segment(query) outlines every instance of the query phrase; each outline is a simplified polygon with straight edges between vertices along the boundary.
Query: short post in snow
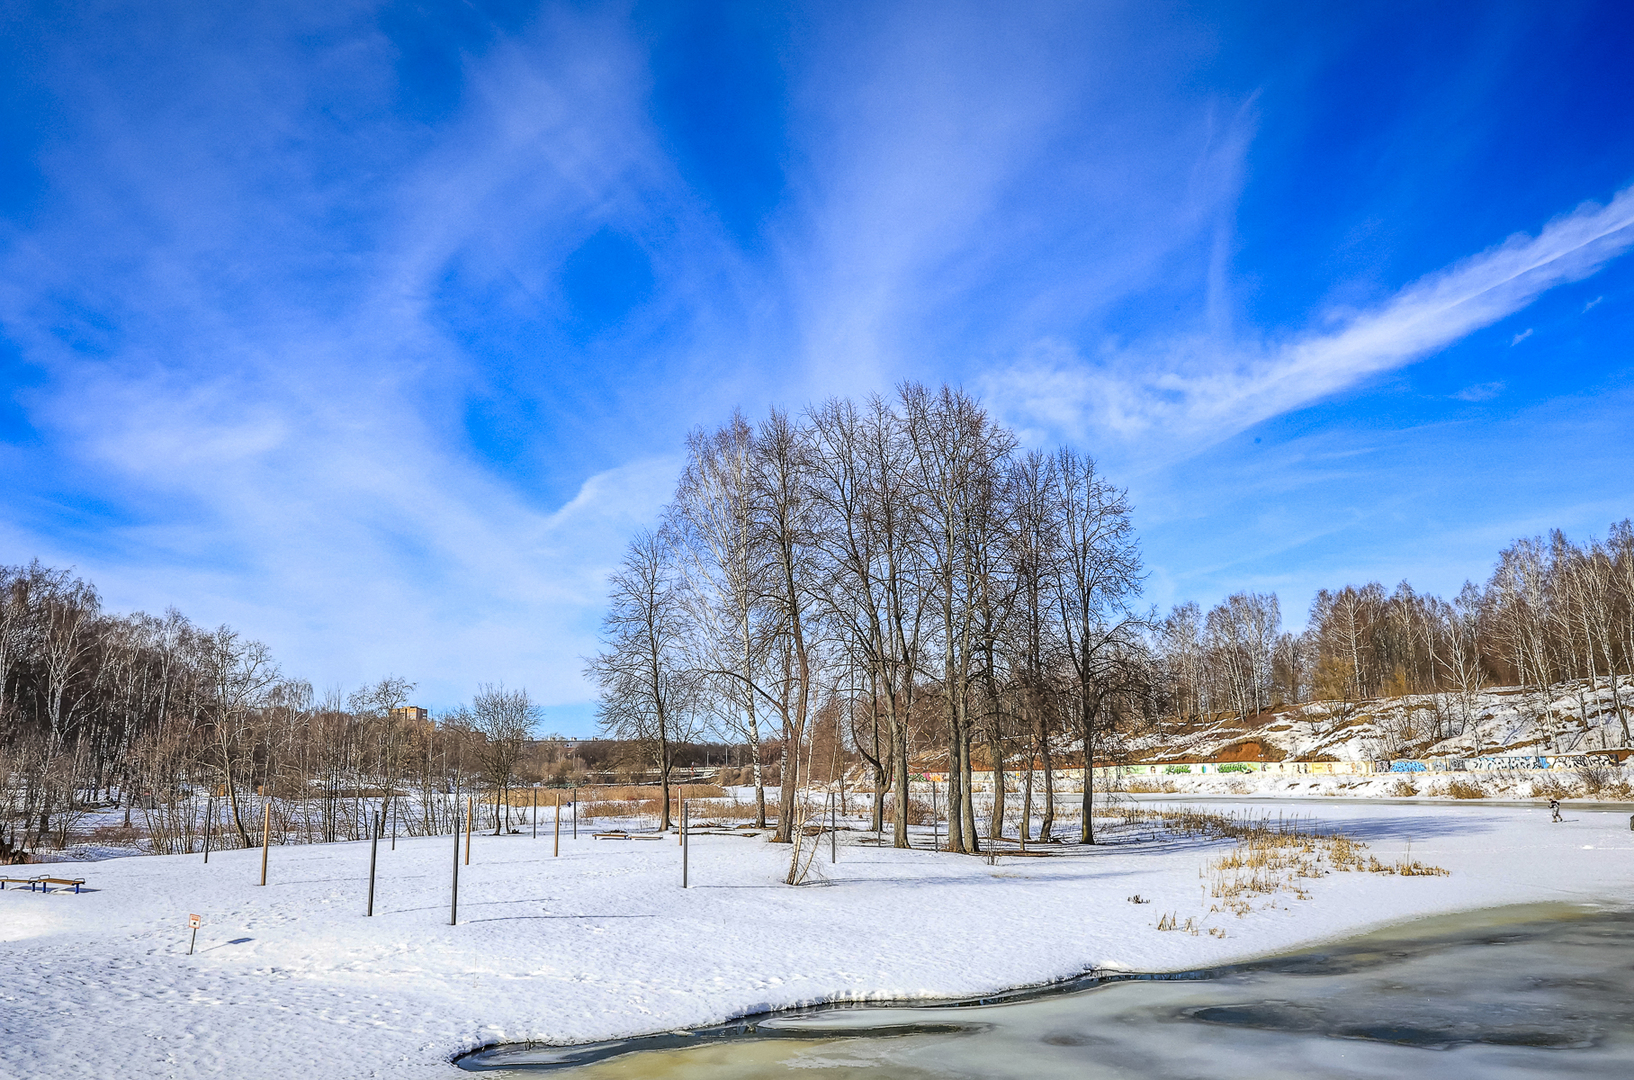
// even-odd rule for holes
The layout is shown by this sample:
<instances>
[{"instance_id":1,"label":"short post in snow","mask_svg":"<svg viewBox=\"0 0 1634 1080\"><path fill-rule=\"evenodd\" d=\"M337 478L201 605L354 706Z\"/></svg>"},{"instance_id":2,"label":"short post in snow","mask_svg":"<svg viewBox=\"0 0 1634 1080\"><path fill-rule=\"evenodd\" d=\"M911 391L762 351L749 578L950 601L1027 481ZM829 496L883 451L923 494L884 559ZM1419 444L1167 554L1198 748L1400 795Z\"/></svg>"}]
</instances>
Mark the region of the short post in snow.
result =
<instances>
[{"instance_id":1,"label":"short post in snow","mask_svg":"<svg viewBox=\"0 0 1634 1080\"><path fill-rule=\"evenodd\" d=\"M471 849L471 838L474 825L474 796L468 796L468 807L465 826L465 864L469 866Z\"/></svg>"},{"instance_id":2,"label":"short post in snow","mask_svg":"<svg viewBox=\"0 0 1634 1080\"><path fill-rule=\"evenodd\" d=\"M538 788L536 783L533 788L533 792L532 799L533 803L532 810L532 839L537 839L537 822L538 800Z\"/></svg>"},{"instance_id":3,"label":"short post in snow","mask_svg":"<svg viewBox=\"0 0 1634 1080\"><path fill-rule=\"evenodd\" d=\"M392 821L391 850L395 851L395 847L397 836L397 826L398 810L395 800L392 805Z\"/></svg>"},{"instance_id":4,"label":"short post in snow","mask_svg":"<svg viewBox=\"0 0 1634 1080\"><path fill-rule=\"evenodd\" d=\"M837 798L834 793L830 793L831 827L831 864L837 863Z\"/></svg>"},{"instance_id":5,"label":"short post in snow","mask_svg":"<svg viewBox=\"0 0 1634 1080\"><path fill-rule=\"evenodd\" d=\"M451 910L450 925L457 925L457 911L458 879L460 863L460 826L456 803L454 811L453 832L454 843L453 850L453 865L451 899Z\"/></svg>"},{"instance_id":6,"label":"short post in snow","mask_svg":"<svg viewBox=\"0 0 1634 1080\"><path fill-rule=\"evenodd\" d=\"M937 794L936 781L930 781L932 804L933 834L933 851L939 850L939 823L937 805Z\"/></svg>"},{"instance_id":7,"label":"short post in snow","mask_svg":"<svg viewBox=\"0 0 1634 1080\"><path fill-rule=\"evenodd\" d=\"M201 924L201 917L197 914L190 914L188 924L191 929L191 936L188 956L193 955L196 943L197 931Z\"/></svg>"},{"instance_id":8,"label":"short post in snow","mask_svg":"<svg viewBox=\"0 0 1634 1080\"><path fill-rule=\"evenodd\" d=\"M270 844L270 796L264 802L263 856L262 860L260 885L264 887L267 883L268 855Z\"/></svg>"},{"instance_id":9,"label":"short post in snow","mask_svg":"<svg viewBox=\"0 0 1634 1080\"><path fill-rule=\"evenodd\" d=\"M682 851L682 889L688 888L688 857L689 851L687 821L687 809L686 800L682 799L680 803L679 825L680 829L680 839Z\"/></svg>"},{"instance_id":10,"label":"short post in snow","mask_svg":"<svg viewBox=\"0 0 1634 1080\"><path fill-rule=\"evenodd\" d=\"M573 839L577 840L577 791L576 786L571 789L570 798L570 803L572 811L572 833Z\"/></svg>"},{"instance_id":11,"label":"short post in snow","mask_svg":"<svg viewBox=\"0 0 1634 1080\"><path fill-rule=\"evenodd\" d=\"M371 832L371 853L368 894L366 916L371 917L375 893L375 884L379 834L383 831L382 815L377 811L374 816L374 827Z\"/></svg>"},{"instance_id":12,"label":"short post in snow","mask_svg":"<svg viewBox=\"0 0 1634 1080\"><path fill-rule=\"evenodd\" d=\"M211 831L213 816L214 797L212 795L207 801L206 819L204 826L204 838L203 860L206 865L209 859L212 835Z\"/></svg>"},{"instance_id":13,"label":"short post in snow","mask_svg":"<svg viewBox=\"0 0 1634 1080\"><path fill-rule=\"evenodd\" d=\"M554 819L554 838L553 857L558 857L560 852L561 827L560 816L560 794L558 789L555 796Z\"/></svg>"}]
</instances>

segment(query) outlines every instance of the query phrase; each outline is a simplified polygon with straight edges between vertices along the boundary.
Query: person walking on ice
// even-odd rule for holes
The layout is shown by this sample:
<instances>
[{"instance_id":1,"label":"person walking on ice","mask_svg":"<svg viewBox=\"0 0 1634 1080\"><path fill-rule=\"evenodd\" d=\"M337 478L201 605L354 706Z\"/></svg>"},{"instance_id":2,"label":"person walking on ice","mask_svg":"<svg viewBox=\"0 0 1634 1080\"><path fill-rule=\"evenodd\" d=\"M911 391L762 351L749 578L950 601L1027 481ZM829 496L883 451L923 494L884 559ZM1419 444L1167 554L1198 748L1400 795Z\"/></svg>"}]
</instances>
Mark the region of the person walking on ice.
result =
<instances>
[{"instance_id":1,"label":"person walking on ice","mask_svg":"<svg viewBox=\"0 0 1634 1080\"><path fill-rule=\"evenodd\" d=\"M1560 809L1560 801L1552 797L1549 804L1551 812L1551 822L1561 822L1562 820Z\"/></svg>"}]
</instances>

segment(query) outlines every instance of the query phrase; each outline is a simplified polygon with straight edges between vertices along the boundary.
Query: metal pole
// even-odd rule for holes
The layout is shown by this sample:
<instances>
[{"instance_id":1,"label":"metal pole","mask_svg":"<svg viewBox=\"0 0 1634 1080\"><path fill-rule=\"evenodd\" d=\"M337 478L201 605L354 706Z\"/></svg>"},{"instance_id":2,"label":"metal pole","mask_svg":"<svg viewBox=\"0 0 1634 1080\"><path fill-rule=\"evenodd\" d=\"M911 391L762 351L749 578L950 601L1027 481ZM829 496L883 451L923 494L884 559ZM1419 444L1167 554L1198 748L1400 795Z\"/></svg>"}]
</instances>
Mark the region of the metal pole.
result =
<instances>
[{"instance_id":1,"label":"metal pole","mask_svg":"<svg viewBox=\"0 0 1634 1080\"><path fill-rule=\"evenodd\" d=\"M933 851L939 850L939 824L937 806L937 796L936 783L934 780L930 782L932 801L933 835Z\"/></svg>"},{"instance_id":2,"label":"metal pole","mask_svg":"<svg viewBox=\"0 0 1634 1080\"><path fill-rule=\"evenodd\" d=\"M451 901L451 912L450 925L457 925L457 909L458 879L460 863L460 826L456 803L454 811L453 832L454 841L453 854L453 871Z\"/></svg>"},{"instance_id":3,"label":"metal pole","mask_svg":"<svg viewBox=\"0 0 1634 1080\"><path fill-rule=\"evenodd\" d=\"M553 857L559 857L561 832L560 825L560 795L558 790L555 796L554 846L553 853Z\"/></svg>"},{"instance_id":4,"label":"metal pole","mask_svg":"<svg viewBox=\"0 0 1634 1080\"><path fill-rule=\"evenodd\" d=\"M538 791L537 784L533 789L532 828L532 838L537 840L537 829Z\"/></svg>"},{"instance_id":5,"label":"metal pole","mask_svg":"<svg viewBox=\"0 0 1634 1080\"><path fill-rule=\"evenodd\" d=\"M371 856L367 907L366 916L372 917L372 913L375 890L375 885L378 845L379 836L383 829L382 815L376 811L371 840Z\"/></svg>"},{"instance_id":6,"label":"metal pole","mask_svg":"<svg viewBox=\"0 0 1634 1080\"><path fill-rule=\"evenodd\" d=\"M474 796L468 795L468 809L465 828L465 863L469 866L471 847L471 836L474 825Z\"/></svg>"},{"instance_id":7,"label":"metal pole","mask_svg":"<svg viewBox=\"0 0 1634 1080\"><path fill-rule=\"evenodd\" d=\"M837 862L837 797L830 792L831 824L831 864Z\"/></svg>"},{"instance_id":8,"label":"metal pole","mask_svg":"<svg viewBox=\"0 0 1634 1080\"><path fill-rule=\"evenodd\" d=\"M687 804L684 798L681 802L680 821L680 829L682 852L682 889L688 888L688 873L689 835L687 825Z\"/></svg>"},{"instance_id":9,"label":"metal pole","mask_svg":"<svg viewBox=\"0 0 1634 1080\"><path fill-rule=\"evenodd\" d=\"M263 857L262 861L260 886L265 886L267 882L268 856L270 841L270 797L264 801Z\"/></svg>"},{"instance_id":10,"label":"metal pole","mask_svg":"<svg viewBox=\"0 0 1634 1080\"><path fill-rule=\"evenodd\" d=\"M397 826L398 810L396 802L393 803L392 823L391 850L395 850L395 846L397 837Z\"/></svg>"},{"instance_id":11,"label":"metal pole","mask_svg":"<svg viewBox=\"0 0 1634 1080\"><path fill-rule=\"evenodd\" d=\"M197 927L192 927L189 951L188 955L193 955L196 943Z\"/></svg>"},{"instance_id":12,"label":"metal pole","mask_svg":"<svg viewBox=\"0 0 1634 1080\"><path fill-rule=\"evenodd\" d=\"M207 800L207 811L205 825L203 860L205 864L208 864L212 837L211 830L213 815L213 795Z\"/></svg>"},{"instance_id":13,"label":"metal pole","mask_svg":"<svg viewBox=\"0 0 1634 1080\"><path fill-rule=\"evenodd\" d=\"M572 835L575 840L577 839L577 805L576 786L571 789L572 828L573 830Z\"/></svg>"}]
</instances>

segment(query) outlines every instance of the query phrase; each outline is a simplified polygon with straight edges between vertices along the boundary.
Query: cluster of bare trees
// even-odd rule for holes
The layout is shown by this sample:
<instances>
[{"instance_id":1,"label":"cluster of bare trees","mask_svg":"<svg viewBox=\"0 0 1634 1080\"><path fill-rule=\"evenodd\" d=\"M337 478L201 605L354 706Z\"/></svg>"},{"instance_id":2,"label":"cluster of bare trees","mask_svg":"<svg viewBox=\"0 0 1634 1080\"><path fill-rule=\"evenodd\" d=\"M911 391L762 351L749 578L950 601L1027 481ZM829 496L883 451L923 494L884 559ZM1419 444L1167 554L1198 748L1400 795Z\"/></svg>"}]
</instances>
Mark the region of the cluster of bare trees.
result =
<instances>
[{"instance_id":1,"label":"cluster of bare trees","mask_svg":"<svg viewBox=\"0 0 1634 1080\"><path fill-rule=\"evenodd\" d=\"M194 849L209 818L221 842L251 843L265 812L278 814L279 833L321 842L358 837L369 812L394 813L412 831L437 831L438 798L478 786L501 793L513 781L537 712L524 692L484 686L470 704L435 723L407 706L413 683L390 677L352 693L316 698L307 683L284 676L265 646L224 627L206 631L172 610L162 616L109 614L91 584L38 564L0 568L0 862L47 844L62 845L90 809L123 804L125 827L137 814L156 852ZM410 792L417 796L399 812L393 801Z\"/></svg>"},{"instance_id":2,"label":"cluster of bare trees","mask_svg":"<svg viewBox=\"0 0 1634 1080\"><path fill-rule=\"evenodd\" d=\"M1179 605L1156 628L1151 638L1155 708L1184 722L1223 712L1250 715L1278 702L1331 701L1341 708L1366 698L1405 694L1442 694L1450 704L1444 720L1466 728L1474 696L1485 686L1506 685L1538 690L1569 683L1577 697L1584 724L1589 722L1589 699L1606 687L1625 744L1630 740L1627 689L1616 677L1634 675L1634 524L1627 520L1612 526L1608 540L1575 544L1557 529L1548 536L1517 541L1502 551L1485 587L1468 582L1452 600L1416 592L1405 581L1389 592L1377 582L1317 593L1304 632L1282 632L1276 595L1236 593L1204 615L1196 604Z\"/></svg>"},{"instance_id":3,"label":"cluster of bare trees","mask_svg":"<svg viewBox=\"0 0 1634 1080\"><path fill-rule=\"evenodd\" d=\"M1021 758L1029 803L1035 762L1043 767L1043 834L1053 825L1052 742L1070 734L1092 759L1123 717L1145 705L1143 621L1129 607L1140 586L1141 568L1126 496L1077 451L1021 452L1013 434L962 391L905 384L893 398L833 399L797 417L775 411L756 424L737 414L719 428L690 435L685 469L659 529L636 536L614 576L601 651L587 665L600 690L600 720L611 734L645 741L667 775L669 747L708 726L750 744L761 824L767 811L758 748L769 737L781 743L777 839L798 838L796 791L813 772L813 719L833 715L848 742L872 772L876 828L889 806L896 844L908 844L910 772L920 768L947 772L950 849L974 853L982 847L973 794L973 762L984 757L1002 795L1008 762ZM1002 797L985 825L992 836L1004 828ZM1087 789L1081 840L1094 842Z\"/></svg>"}]
</instances>

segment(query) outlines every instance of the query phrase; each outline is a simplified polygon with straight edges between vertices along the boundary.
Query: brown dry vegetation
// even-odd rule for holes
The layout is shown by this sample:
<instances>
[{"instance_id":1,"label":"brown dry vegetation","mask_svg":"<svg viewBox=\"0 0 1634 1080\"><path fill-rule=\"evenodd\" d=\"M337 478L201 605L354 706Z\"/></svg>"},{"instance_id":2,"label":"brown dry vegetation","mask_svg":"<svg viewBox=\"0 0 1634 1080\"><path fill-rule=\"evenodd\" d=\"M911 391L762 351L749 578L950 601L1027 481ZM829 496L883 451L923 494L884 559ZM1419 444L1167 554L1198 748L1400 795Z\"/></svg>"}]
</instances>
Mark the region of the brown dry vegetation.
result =
<instances>
[{"instance_id":1,"label":"brown dry vegetation","mask_svg":"<svg viewBox=\"0 0 1634 1080\"><path fill-rule=\"evenodd\" d=\"M1209 912L1228 912L1242 917L1252 910L1252 899L1289 891L1302 900L1310 898L1302 882L1336 870L1414 876L1445 876L1448 871L1416 861L1409 854L1392 862L1381 862L1362 842L1342 834L1321 832L1309 820L1215 813L1207 810L1127 807L1107 809L1108 816L1121 815L1128 824L1152 824L1167 834L1237 840L1235 848L1206 862L1202 870L1208 895L1217 900ZM1173 913L1159 921L1158 929L1200 933L1206 928L1189 917L1183 922Z\"/></svg>"},{"instance_id":2,"label":"brown dry vegetation","mask_svg":"<svg viewBox=\"0 0 1634 1080\"><path fill-rule=\"evenodd\" d=\"M661 797L662 787L656 785L617 785L587 786L576 788L543 788L538 791L538 806L545 807L553 805L559 794L564 807L576 792L581 803L607 802L652 801L655 806ZM670 787L670 797L690 799L725 798L728 794L721 787L711 784L675 784ZM514 788L508 792L507 803L514 807L532 806L534 797L532 788ZM493 798L491 793L486 799L491 806Z\"/></svg>"}]
</instances>

